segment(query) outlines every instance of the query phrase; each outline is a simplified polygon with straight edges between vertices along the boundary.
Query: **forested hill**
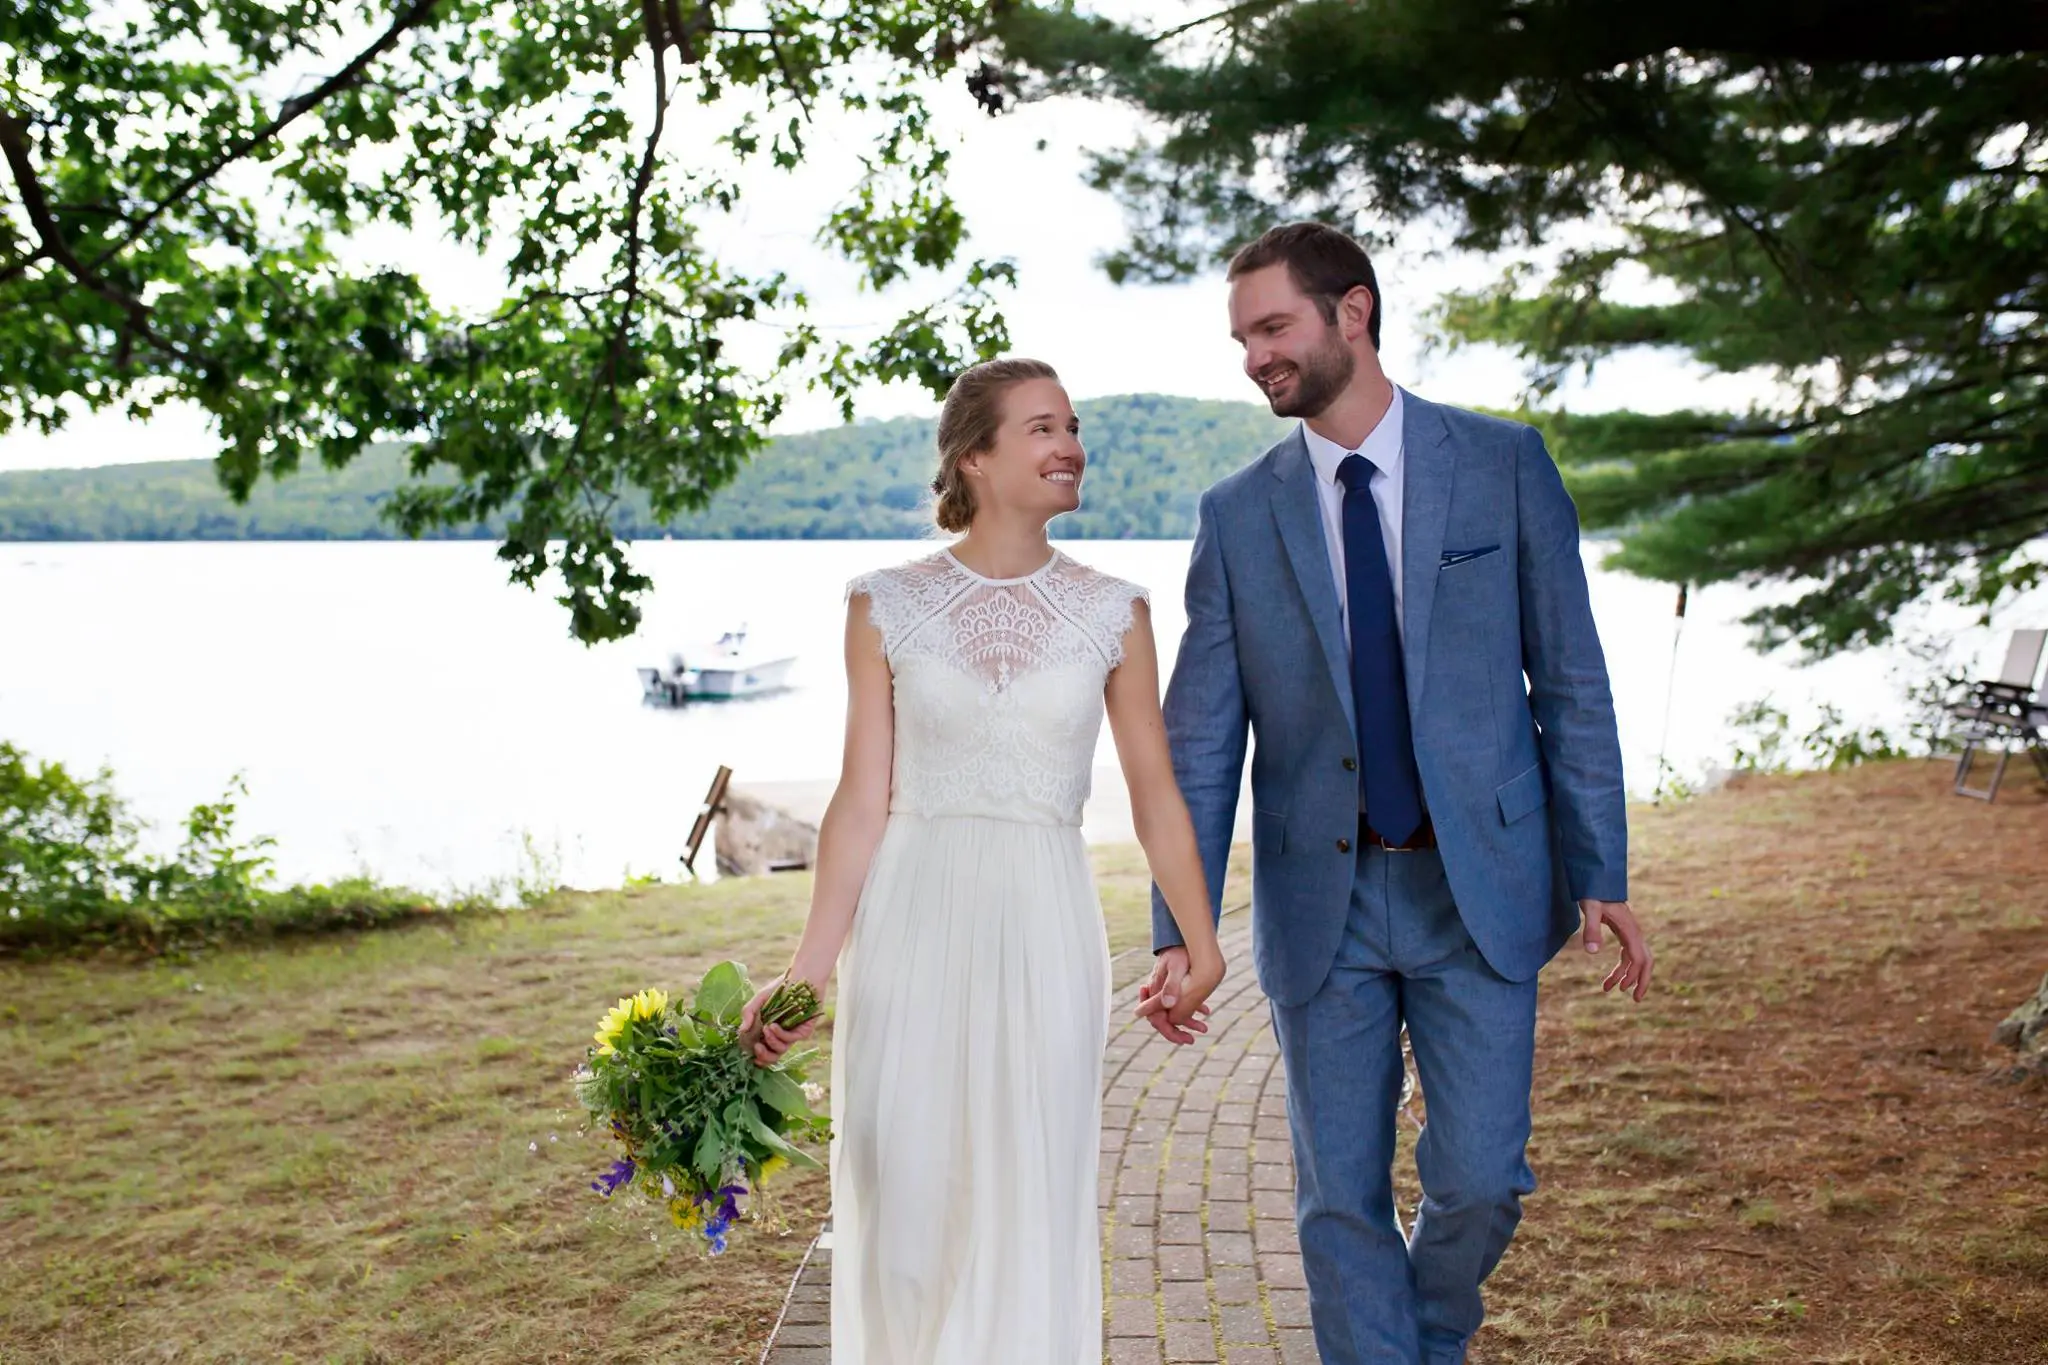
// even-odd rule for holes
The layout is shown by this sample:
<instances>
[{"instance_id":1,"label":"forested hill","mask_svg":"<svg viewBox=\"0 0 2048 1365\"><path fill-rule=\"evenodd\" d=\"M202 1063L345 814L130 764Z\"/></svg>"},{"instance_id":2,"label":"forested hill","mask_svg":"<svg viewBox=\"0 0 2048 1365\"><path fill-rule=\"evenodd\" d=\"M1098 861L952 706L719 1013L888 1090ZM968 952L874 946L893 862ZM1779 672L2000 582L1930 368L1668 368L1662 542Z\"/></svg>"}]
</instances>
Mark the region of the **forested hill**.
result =
<instances>
[{"instance_id":1,"label":"forested hill","mask_svg":"<svg viewBox=\"0 0 2048 1365\"><path fill-rule=\"evenodd\" d=\"M0 474L0 540L380 539L397 537L379 511L404 471L400 446L372 448L344 471L313 469L259 487L247 505L235 506L219 488L209 461L167 462ZM779 438L702 512L662 527L654 523L644 498L628 497L614 524L629 538L912 538L928 530L928 485L934 471L933 420L906 417ZM1054 524L1057 535L1079 538L1183 538L1193 535L1196 500L1205 487L1262 452L1287 426L1258 405L1133 394L1078 403L1091 462L1081 511ZM496 538L501 529L483 524L451 535Z\"/></svg>"}]
</instances>

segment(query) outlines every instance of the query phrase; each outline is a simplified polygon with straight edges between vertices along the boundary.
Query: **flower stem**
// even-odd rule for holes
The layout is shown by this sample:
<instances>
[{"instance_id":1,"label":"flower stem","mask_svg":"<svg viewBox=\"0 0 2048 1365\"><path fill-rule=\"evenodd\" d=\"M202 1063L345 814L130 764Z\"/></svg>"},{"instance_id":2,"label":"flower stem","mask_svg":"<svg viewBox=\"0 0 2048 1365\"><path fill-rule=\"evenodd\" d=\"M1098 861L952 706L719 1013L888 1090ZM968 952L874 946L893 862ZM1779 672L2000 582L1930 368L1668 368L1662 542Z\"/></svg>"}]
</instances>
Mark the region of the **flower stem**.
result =
<instances>
[{"instance_id":1,"label":"flower stem","mask_svg":"<svg viewBox=\"0 0 2048 1365\"><path fill-rule=\"evenodd\" d=\"M761 1018L764 1022L773 1023L785 1029L793 1029L814 1018L822 1011L816 991L810 983L802 981L790 982L785 981L770 997L762 1011Z\"/></svg>"}]
</instances>

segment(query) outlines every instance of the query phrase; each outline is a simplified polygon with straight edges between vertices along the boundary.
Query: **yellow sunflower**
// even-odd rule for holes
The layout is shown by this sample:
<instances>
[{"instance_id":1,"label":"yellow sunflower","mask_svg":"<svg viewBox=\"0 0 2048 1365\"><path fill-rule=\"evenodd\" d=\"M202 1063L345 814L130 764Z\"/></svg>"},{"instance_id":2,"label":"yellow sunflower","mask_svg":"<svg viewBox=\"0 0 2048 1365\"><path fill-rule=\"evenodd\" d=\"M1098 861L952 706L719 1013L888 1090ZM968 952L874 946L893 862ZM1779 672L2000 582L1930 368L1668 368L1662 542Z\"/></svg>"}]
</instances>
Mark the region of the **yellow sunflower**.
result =
<instances>
[{"instance_id":1,"label":"yellow sunflower","mask_svg":"<svg viewBox=\"0 0 2048 1365\"><path fill-rule=\"evenodd\" d=\"M593 1036L599 1055L608 1056L614 1053L618 1042L622 1039L629 1021L634 1017L634 1003L632 999L621 998L613 1008L607 1012Z\"/></svg>"}]
</instances>

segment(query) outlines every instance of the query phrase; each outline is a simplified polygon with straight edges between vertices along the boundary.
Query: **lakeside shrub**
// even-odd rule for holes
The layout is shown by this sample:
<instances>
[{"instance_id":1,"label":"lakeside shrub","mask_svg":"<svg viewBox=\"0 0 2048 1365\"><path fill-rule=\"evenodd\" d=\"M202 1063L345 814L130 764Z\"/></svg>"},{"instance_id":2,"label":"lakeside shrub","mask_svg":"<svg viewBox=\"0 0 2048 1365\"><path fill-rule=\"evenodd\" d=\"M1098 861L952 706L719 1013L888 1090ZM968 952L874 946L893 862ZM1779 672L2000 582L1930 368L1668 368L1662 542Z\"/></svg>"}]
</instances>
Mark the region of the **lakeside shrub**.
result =
<instances>
[{"instance_id":1,"label":"lakeside shrub","mask_svg":"<svg viewBox=\"0 0 2048 1365\"><path fill-rule=\"evenodd\" d=\"M184 820L184 840L170 857L151 856L141 848L146 827L117 792L110 769L81 779L56 762L38 762L16 745L0 740L0 953L122 946L153 952L236 940L369 929L501 908L487 895L440 897L359 877L324 885L273 886L272 839L238 835L236 797L247 793L237 776L219 801L195 806Z\"/></svg>"}]
</instances>

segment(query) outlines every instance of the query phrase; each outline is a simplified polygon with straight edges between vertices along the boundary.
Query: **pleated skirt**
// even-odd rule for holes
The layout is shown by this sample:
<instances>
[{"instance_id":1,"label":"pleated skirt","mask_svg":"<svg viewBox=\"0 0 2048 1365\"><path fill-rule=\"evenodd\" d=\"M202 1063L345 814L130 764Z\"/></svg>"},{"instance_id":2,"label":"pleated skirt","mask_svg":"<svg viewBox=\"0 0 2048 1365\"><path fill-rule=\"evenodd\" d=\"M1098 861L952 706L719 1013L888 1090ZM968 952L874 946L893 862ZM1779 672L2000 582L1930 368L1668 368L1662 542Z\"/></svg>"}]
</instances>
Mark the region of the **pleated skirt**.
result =
<instances>
[{"instance_id":1,"label":"pleated skirt","mask_svg":"<svg viewBox=\"0 0 2048 1365\"><path fill-rule=\"evenodd\" d=\"M891 816L868 877L840 966L832 1064L833 1358L835 1365L1096 1365L1102 1358L1102 1268L1097 1198L1102 1061L1109 1014L1109 963L1100 904L1079 828L971 816L925 817L898 812Z\"/></svg>"}]
</instances>

